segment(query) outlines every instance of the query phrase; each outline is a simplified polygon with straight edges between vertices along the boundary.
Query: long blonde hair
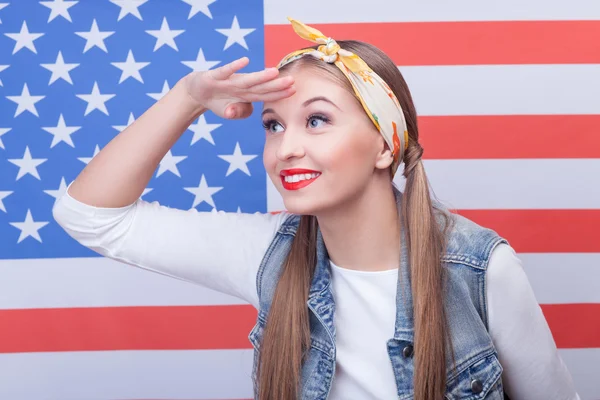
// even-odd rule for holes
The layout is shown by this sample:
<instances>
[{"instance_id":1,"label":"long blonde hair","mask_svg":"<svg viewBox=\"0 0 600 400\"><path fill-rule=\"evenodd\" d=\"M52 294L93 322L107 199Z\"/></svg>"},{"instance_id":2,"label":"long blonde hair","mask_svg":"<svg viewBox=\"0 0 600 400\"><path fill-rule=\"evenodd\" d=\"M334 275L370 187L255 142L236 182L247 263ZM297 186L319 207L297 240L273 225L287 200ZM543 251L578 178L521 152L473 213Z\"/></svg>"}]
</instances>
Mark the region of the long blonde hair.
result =
<instances>
[{"instance_id":1,"label":"long blonde hair","mask_svg":"<svg viewBox=\"0 0 600 400\"><path fill-rule=\"evenodd\" d=\"M414 398L421 400L437 400L444 397L446 382L446 355L448 348L447 324L443 298L444 294L444 280L441 257L445 249L446 232L451 222L446 218L443 229L436 220L437 210L431 198L427 179L421 158L423 150L418 141L417 115L408 86L394 62L378 48L360 41L338 41L341 47L357 54L378 74L388 83L402 105L407 123L409 135L409 146L405 153L403 175L407 179L401 205L402 221L410 263L411 288L414 311ZM300 218L300 222L276 288L261 343L257 375L259 400L293 400L299 397L301 371L305 355L310 346L310 330L307 304L308 294L316 263L317 217L304 215ZM310 57L303 57L281 68L317 68L331 74L353 94L352 88L347 80L336 67Z\"/></svg>"}]
</instances>

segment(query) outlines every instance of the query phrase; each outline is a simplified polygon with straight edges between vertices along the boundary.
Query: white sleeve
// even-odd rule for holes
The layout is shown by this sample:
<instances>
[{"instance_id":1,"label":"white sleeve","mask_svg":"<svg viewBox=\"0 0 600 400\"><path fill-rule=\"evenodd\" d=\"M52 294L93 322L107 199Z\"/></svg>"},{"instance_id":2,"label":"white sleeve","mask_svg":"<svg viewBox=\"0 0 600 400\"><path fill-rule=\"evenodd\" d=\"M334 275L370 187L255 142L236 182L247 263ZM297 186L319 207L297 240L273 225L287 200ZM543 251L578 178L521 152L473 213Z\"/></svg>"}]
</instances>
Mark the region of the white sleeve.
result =
<instances>
[{"instance_id":1,"label":"white sleeve","mask_svg":"<svg viewBox=\"0 0 600 400\"><path fill-rule=\"evenodd\" d=\"M256 287L256 275L263 257L277 230L287 214L281 213L276 215L259 213L249 214L220 212L199 212L194 209L185 211L161 205L157 202L147 202L140 199L128 206L116 208L101 208L82 203L71 196L68 191L57 200L53 208L54 219L69 235L81 244L108 258L158 273L204 286L237 297L258 308L258 297Z\"/></svg>"},{"instance_id":2,"label":"white sleeve","mask_svg":"<svg viewBox=\"0 0 600 400\"><path fill-rule=\"evenodd\" d=\"M499 360L504 369L502 377L505 391L512 400L579 400L570 374L558 352L551 332L524 271L521 260L517 256L513 248L506 244L499 244L492 254L487 274L487 295L490 334L499 356Z\"/></svg>"}]
</instances>

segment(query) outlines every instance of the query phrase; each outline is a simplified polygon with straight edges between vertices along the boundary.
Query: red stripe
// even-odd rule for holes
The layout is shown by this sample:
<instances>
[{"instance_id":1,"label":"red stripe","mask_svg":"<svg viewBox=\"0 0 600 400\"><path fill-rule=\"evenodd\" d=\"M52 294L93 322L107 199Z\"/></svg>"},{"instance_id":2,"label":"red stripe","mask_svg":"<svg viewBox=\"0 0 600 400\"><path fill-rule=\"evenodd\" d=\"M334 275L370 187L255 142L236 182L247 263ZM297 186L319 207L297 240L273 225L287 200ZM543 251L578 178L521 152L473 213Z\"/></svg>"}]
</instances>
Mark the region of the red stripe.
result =
<instances>
[{"instance_id":1,"label":"red stripe","mask_svg":"<svg viewBox=\"0 0 600 400\"><path fill-rule=\"evenodd\" d=\"M506 21L375 23L316 24L311 25L337 40L346 39L362 40L373 44L383 50L399 65L463 65L486 64L527 64L600 63L600 41L590 39L600 37L600 20L588 21ZM291 51L310 45L310 43L298 37L289 24L265 25L266 66L275 66L284 55Z\"/></svg>"},{"instance_id":2,"label":"red stripe","mask_svg":"<svg viewBox=\"0 0 600 400\"><path fill-rule=\"evenodd\" d=\"M494 230L501 236L507 239L512 247L519 253L600 253L600 240L598 240L598 226L600 226L600 209L564 210L544 210L540 209L514 210L450 210L473 221L480 225ZM276 214L282 211L271 211L271 214Z\"/></svg>"},{"instance_id":3,"label":"red stripe","mask_svg":"<svg viewBox=\"0 0 600 400\"><path fill-rule=\"evenodd\" d=\"M552 305L542 305L543 312L552 331L557 347L562 348L577 348L600 347L600 304L554 304Z\"/></svg>"},{"instance_id":4,"label":"red stripe","mask_svg":"<svg viewBox=\"0 0 600 400\"><path fill-rule=\"evenodd\" d=\"M517 210L509 209L505 210L493 209L489 210L450 210L483 226L494 230L509 241L510 245L518 252L525 253L600 253L600 242L598 238L597 229L600 224L600 209L562 210L529 209ZM270 214L276 214L282 211L271 211Z\"/></svg>"},{"instance_id":5,"label":"red stripe","mask_svg":"<svg viewBox=\"0 0 600 400\"><path fill-rule=\"evenodd\" d=\"M246 349L252 347L247 337L256 320L256 310L251 306L172 306L33 309L0 310L0 319L3 327L0 331L0 353L64 351L108 350L167 350L190 349Z\"/></svg>"},{"instance_id":6,"label":"red stripe","mask_svg":"<svg viewBox=\"0 0 600 400\"><path fill-rule=\"evenodd\" d=\"M521 158L600 158L600 115L503 115L501 116L420 116L419 121L419 141L425 150L424 159L498 159Z\"/></svg>"},{"instance_id":7,"label":"red stripe","mask_svg":"<svg viewBox=\"0 0 600 400\"><path fill-rule=\"evenodd\" d=\"M122 307L0 310L3 327L0 331L0 353L70 351L135 350L186 350L209 349L252 349L247 337L255 322L257 312L250 306L164 306L160 307ZM573 348L600 347L600 304L567 304L563 305L541 305L559 348Z\"/></svg>"},{"instance_id":8,"label":"red stripe","mask_svg":"<svg viewBox=\"0 0 600 400\"><path fill-rule=\"evenodd\" d=\"M458 210L457 213L481 225L492 229L502 236L506 238L517 252L535 253L590 252L600 252L600 242L598 232L600 224L600 209L566 210L545 210L541 209L517 210L497 210Z\"/></svg>"}]
</instances>

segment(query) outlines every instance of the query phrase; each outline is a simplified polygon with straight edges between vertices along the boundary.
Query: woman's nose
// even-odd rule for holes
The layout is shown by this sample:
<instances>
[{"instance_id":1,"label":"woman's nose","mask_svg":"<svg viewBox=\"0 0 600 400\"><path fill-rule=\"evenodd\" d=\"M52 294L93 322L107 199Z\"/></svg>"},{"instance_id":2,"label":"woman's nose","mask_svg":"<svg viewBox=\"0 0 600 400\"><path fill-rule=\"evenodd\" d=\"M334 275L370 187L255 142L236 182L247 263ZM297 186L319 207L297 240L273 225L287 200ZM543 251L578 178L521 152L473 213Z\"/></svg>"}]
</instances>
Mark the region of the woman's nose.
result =
<instances>
[{"instance_id":1,"label":"woman's nose","mask_svg":"<svg viewBox=\"0 0 600 400\"><path fill-rule=\"evenodd\" d=\"M277 154L278 159L284 161L289 159L293 157L300 157L304 156L305 152L304 146L301 138L301 134L292 132L288 129L283 135L278 147Z\"/></svg>"}]
</instances>

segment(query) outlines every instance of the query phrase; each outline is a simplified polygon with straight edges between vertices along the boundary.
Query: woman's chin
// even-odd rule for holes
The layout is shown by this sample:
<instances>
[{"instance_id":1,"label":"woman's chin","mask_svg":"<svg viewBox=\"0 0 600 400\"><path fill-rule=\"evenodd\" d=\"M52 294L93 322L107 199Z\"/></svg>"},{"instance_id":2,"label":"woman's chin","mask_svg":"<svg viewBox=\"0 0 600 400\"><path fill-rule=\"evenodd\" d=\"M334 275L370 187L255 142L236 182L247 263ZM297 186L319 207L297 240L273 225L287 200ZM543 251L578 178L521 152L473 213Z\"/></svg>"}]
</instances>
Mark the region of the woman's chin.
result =
<instances>
[{"instance_id":1,"label":"woman's chin","mask_svg":"<svg viewBox=\"0 0 600 400\"><path fill-rule=\"evenodd\" d=\"M311 198L300 196L288 195L282 194L285 209L288 212L299 215L314 215L318 212L319 208L315 203L314 199L309 199Z\"/></svg>"}]
</instances>

